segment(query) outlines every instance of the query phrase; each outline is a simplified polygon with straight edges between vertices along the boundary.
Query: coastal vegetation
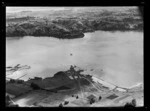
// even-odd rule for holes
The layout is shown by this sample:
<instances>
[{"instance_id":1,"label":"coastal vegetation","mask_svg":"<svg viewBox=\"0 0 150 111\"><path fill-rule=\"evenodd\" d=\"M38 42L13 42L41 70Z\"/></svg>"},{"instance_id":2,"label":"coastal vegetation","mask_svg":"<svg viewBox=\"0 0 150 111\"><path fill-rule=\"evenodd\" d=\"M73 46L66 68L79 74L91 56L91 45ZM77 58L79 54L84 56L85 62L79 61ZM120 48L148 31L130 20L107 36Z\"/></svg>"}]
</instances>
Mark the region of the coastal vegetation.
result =
<instances>
[{"instance_id":1,"label":"coastal vegetation","mask_svg":"<svg viewBox=\"0 0 150 111\"><path fill-rule=\"evenodd\" d=\"M39 17L37 13L35 13L29 12L23 16L15 15L17 13L11 15L11 17L7 15L6 16L6 37L15 37L32 36L39 37L45 36L54 37L62 39L67 38L67 39L80 38L84 37L84 33L87 32L91 32L99 30L108 31L142 31L143 29L143 21L141 15L136 12L135 9L125 11L120 13L121 12L115 12L109 11L103 10L105 11L93 10L81 10L78 12L76 12L70 9L71 10L55 11L49 12L51 11L45 12L45 15Z\"/></svg>"}]
</instances>

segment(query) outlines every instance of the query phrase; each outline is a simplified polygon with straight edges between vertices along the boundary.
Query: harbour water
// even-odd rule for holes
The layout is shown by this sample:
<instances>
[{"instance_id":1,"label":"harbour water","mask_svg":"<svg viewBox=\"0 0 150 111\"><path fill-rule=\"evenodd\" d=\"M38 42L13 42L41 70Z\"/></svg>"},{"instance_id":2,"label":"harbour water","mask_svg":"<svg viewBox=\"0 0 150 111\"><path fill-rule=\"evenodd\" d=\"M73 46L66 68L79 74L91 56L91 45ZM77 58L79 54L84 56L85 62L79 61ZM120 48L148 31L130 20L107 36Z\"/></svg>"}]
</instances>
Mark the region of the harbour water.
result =
<instances>
[{"instance_id":1,"label":"harbour water","mask_svg":"<svg viewBox=\"0 0 150 111\"><path fill-rule=\"evenodd\" d=\"M13 74L9 76L15 77L15 74L20 76L24 73L28 74L22 78L25 80L36 76L45 78L46 77L53 76L56 72L65 70L69 69L70 65L75 65L85 70L84 74L89 74L93 75L98 78L101 78L111 83L124 87L129 87L135 84L143 81L143 32L136 32L132 31L122 32L118 31L114 32L97 31L90 33L85 33L85 38L71 39L59 39L51 37L22 37L6 38L6 66L14 66L18 64L31 66L31 70L22 71L18 71Z\"/></svg>"}]
</instances>

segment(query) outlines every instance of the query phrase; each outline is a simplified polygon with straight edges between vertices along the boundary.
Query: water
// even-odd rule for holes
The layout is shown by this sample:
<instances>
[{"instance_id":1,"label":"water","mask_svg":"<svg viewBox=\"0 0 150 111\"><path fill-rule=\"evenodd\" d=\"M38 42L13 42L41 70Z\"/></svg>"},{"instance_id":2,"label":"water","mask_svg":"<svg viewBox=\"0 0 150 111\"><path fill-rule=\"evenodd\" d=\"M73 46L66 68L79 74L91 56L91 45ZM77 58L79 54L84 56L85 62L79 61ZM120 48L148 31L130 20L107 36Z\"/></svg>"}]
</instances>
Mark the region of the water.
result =
<instances>
[{"instance_id":1,"label":"water","mask_svg":"<svg viewBox=\"0 0 150 111\"><path fill-rule=\"evenodd\" d=\"M70 65L75 65L86 70L85 72L93 75L99 78L101 78L109 82L120 86L127 87L143 81L143 32L113 32L97 31L92 33L86 33L84 38L64 40L48 37L36 37L10 38L6 38L6 66L16 65L17 64L26 65L30 65L31 69L27 71L28 75L23 78L27 79L30 77L38 76L43 78L46 77L51 76L58 71L65 70L69 69ZM93 69L93 71L90 70Z\"/></svg>"}]
</instances>

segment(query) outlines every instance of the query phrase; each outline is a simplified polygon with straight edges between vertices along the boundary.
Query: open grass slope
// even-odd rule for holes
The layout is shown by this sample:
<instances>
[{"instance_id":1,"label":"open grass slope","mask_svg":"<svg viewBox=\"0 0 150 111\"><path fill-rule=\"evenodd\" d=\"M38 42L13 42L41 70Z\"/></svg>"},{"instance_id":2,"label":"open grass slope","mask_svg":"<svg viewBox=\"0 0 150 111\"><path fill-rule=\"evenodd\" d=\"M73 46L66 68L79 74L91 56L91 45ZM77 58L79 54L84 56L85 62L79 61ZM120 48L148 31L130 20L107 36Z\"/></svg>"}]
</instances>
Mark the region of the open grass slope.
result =
<instances>
[{"instance_id":1,"label":"open grass slope","mask_svg":"<svg viewBox=\"0 0 150 111\"><path fill-rule=\"evenodd\" d=\"M13 100L15 104L17 104L21 107L41 107L39 106L46 107L58 107L61 103L65 107L98 107L123 106L127 103L125 102L129 102L133 99L137 99L137 106L142 106L143 104L143 85L141 84L134 86L136 87L128 88L116 87L115 85L105 82L107 81L101 80L99 79L89 75L80 74L81 70L75 71L72 66L72 70L71 68L69 69L70 70L57 72L53 77L49 77L44 79L37 77L30 79L27 81L11 80L6 82L6 93L13 95L14 95ZM94 97L94 103L91 104L90 101L89 96ZM122 90L118 90L117 88L124 89ZM65 104L65 102L66 101L69 103ZM72 75L72 78L68 77ZM101 99L98 98L101 96Z\"/></svg>"}]
</instances>

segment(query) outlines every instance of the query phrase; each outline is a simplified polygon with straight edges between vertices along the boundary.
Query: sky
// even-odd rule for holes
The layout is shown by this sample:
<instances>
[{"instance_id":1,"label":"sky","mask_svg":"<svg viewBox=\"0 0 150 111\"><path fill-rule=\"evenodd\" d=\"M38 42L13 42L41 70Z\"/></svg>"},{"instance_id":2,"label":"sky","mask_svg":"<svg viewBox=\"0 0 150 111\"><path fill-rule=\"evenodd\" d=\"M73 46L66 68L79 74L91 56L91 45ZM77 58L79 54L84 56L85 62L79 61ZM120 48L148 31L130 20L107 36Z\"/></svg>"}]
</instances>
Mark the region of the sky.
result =
<instances>
[{"instance_id":1,"label":"sky","mask_svg":"<svg viewBox=\"0 0 150 111\"><path fill-rule=\"evenodd\" d=\"M10 12L8 13L13 12L27 11L36 11L49 10L61 10L66 8L63 7L6 7L6 12Z\"/></svg>"},{"instance_id":2,"label":"sky","mask_svg":"<svg viewBox=\"0 0 150 111\"><path fill-rule=\"evenodd\" d=\"M82 8L80 7L51 7L53 6L49 7L36 7L38 6L34 7L27 7L29 6L23 7L16 7L10 6L12 7L8 6L10 7L6 7L6 13L16 12L25 11L35 11L50 10L61 10L73 8L75 9ZM130 8L136 8L134 6L132 7L99 7L99 9L104 9L113 10L111 9L115 10L119 10L117 11L124 9L122 10Z\"/></svg>"}]
</instances>

